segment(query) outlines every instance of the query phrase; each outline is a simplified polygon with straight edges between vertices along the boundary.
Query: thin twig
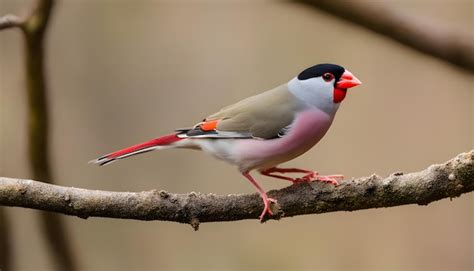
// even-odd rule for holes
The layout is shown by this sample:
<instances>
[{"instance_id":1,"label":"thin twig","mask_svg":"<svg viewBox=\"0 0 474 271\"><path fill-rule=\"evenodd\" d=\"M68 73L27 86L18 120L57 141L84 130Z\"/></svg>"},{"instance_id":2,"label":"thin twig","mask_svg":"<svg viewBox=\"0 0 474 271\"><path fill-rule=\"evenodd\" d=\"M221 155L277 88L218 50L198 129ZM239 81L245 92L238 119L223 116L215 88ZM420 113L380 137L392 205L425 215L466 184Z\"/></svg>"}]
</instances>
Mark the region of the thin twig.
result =
<instances>
[{"instance_id":1,"label":"thin twig","mask_svg":"<svg viewBox=\"0 0 474 271\"><path fill-rule=\"evenodd\" d=\"M224 196L220 195L193 193L185 194L172 194L165 191L119 192L99 191L53 185L35 181L6 178L0 178L0 205L24 207L76 216L83 218L94 217L106 217L127 219L172 221L191 224L196 230L200 222L231 221L246 219L257 219L263 207L262 201L257 194ZM270 191L268 196L277 199L278 203L272 206L275 215L269 219L277 219L299 215L341 211L348 211L413 204L426 205L431 202L445 198L452 198L474 190L474 149L468 153L461 154L443 164L433 165L422 171L408 174L396 173L384 178L375 175L346 181L337 187L321 183L309 183L293 185L283 189Z\"/></svg>"},{"instance_id":2,"label":"thin twig","mask_svg":"<svg viewBox=\"0 0 474 271\"><path fill-rule=\"evenodd\" d=\"M377 3L365 1L329 0L296 0L294 1L301 2L348 21L359 25L378 33L386 36L398 42L425 54L429 55L448 62L471 72L474 72L474 38L471 31L467 30L463 33L456 29L449 29L443 25L435 25L422 21L418 18L389 9L384 3Z\"/></svg>"},{"instance_id":3,"label":"thin twig","mask_svg":"<svg viewBox=\"0 0 474 271\"><path fill-rule=\"evenodd\" d=\"M0 30L11 28L16 28L14 27L22 28L25 21L24 19L15 15L9 14L5 15L0 17Z\"/></svg>"}]
</instances>

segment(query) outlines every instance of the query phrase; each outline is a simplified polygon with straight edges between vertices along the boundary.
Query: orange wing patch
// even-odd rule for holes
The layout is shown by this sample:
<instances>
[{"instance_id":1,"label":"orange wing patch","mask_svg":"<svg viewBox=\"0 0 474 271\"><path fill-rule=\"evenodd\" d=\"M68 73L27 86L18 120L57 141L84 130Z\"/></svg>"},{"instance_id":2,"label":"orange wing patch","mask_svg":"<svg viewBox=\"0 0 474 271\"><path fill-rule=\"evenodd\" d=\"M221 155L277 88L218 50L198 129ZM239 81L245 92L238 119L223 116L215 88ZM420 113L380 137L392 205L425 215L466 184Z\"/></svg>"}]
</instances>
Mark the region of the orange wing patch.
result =
<instances>
[{"instance_id":1,"label":"orange wing patch","mask_svg":"<svg viewBox=\"0 0 474 271\"><path fill-rule=\"evenodd\" d=\"M211 131L216 130L217 126L219 120L210 120L212 121L207 121L202 123L200 127L202 131Z\"/></svg>"}]
</instances>

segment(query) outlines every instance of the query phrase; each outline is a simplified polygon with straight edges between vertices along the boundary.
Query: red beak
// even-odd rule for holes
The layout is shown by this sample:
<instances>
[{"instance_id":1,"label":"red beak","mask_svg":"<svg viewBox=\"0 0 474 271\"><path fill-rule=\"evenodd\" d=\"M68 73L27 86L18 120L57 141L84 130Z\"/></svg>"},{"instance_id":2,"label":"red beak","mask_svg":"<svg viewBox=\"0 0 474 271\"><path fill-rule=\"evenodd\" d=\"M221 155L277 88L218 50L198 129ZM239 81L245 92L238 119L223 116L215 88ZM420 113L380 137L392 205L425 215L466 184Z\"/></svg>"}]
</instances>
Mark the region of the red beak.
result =
<instances>
[{"instance_id":1,"label":"red beak","mask_svg":"<svg viewBox=\"0 0 474 271\"><path fill-rule=\"evenodd\" d=\"M353 75L350 71L346 70L342 75L340 79L336 84L336 88L341 89L346 89L351 88L357 86L361 84L361 81Z\"/></svg>"}]
</instances>

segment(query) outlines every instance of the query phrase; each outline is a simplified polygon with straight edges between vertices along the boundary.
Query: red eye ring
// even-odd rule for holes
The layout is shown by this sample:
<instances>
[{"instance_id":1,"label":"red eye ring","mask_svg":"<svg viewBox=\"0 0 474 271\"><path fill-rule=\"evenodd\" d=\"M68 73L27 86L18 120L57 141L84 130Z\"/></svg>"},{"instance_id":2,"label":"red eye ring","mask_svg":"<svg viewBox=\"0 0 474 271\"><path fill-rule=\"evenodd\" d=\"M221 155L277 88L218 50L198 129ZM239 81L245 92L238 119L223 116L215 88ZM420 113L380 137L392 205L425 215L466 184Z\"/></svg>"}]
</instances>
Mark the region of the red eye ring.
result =
<instances>
[{"instance_id":1,"label":"red eye ring","mask_svg":"<svg viewBox=\"0 0 474 271\"><path fill-rule=\"evenodd\" d=\"M328 82L334 79L334 75L330 73L324 73L322 77L324 81Z\"/></svg>"}]
</instances>

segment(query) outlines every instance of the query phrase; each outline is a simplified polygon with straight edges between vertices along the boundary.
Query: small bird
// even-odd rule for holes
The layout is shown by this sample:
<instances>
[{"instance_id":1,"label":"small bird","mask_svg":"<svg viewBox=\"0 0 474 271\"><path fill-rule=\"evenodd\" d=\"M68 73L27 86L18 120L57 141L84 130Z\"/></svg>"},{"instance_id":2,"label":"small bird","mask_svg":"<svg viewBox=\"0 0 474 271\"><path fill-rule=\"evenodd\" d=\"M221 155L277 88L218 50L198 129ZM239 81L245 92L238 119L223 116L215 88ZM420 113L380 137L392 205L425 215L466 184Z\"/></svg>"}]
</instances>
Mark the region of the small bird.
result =
<instances>
[{"instance_id":1,"label":"small bird","mask_svg":"<svg viewBox=\"0 0 474 271\"><path fill-rule=\"evenodd\" d=\"M322 139L331 125L340 104L345 98L347 89L360 85L361 81L350 72L341 66L333 64L319 64L304 70L297 76L286 83L275 88L240 101L232 105L223 108L216 113L209 116L191 128L177 130L173 133L105 155L90 162L100 165L105 165L114 161L150 151L171 148L183 148L201 150L217 158L237 166L240 172L244 176L256 187L264 203L264 208L260 216L262 222L266 214L273 215L270 206L271 202L276 203L275 199L269 198L266 193L249 172L256 169L263 175L290 181L294 183L303 182L320 181L338 185L338 181L343 179L342 175L321 176L316 171L294 168L284 168L276 167L281 163L294 159L307 151ZM291 178L284 173L303 173L302 178Z\"/></svg>"}]
</instances>

